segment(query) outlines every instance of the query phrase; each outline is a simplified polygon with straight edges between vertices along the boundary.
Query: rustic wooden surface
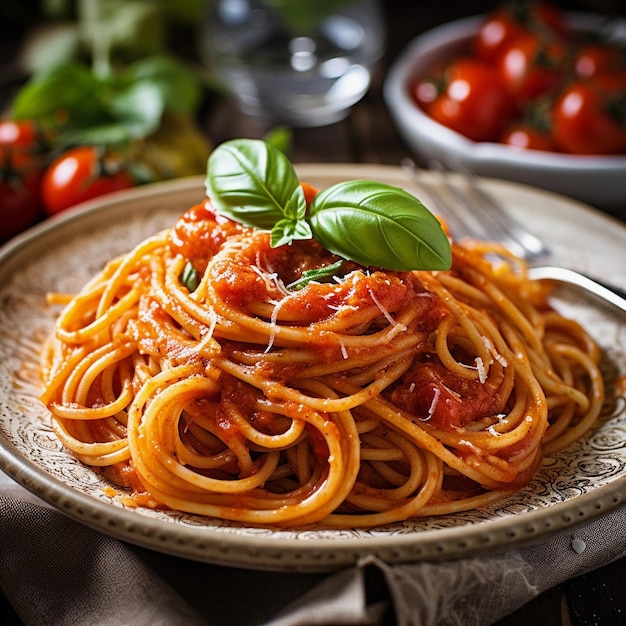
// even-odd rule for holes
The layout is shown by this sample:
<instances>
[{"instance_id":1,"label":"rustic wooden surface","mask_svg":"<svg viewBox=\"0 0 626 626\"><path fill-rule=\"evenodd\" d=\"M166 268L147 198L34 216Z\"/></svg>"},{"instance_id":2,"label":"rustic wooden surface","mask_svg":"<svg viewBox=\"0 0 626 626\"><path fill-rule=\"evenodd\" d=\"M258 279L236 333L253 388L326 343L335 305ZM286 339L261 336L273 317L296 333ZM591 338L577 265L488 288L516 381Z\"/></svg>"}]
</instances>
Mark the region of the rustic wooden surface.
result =
<instances>
[{"instance_id":1,"label":"rustic wooden surface","mask_svg":"<svg viewBox=\"0 0 626 626\"><path fill-rule=\"evenodd\" d=\"M323 162L397 164L411 152L397 132L383 101L381 90L386 69L406 43L421 32L439 23L484 11L493 6L495 2L467 2L463 0L427 3L397 0L385 0L383 4L387 18L388 38L387 52L376 69L372 86L368 94L353 110L350 116L342 122L321 128L294 129L291 158L296 162ZM621 559L591 573L570 580L548 591L499 622L497 626L525 626L529 624L575 626L612 626L626 623L626 559ZM235 137L261 137L271 128L269 124L244 116L227 100L211 96L203 107L199 122L214 144ZM581 0L577 2L557 2L566 8L577 10L603 10L608 13L625 11L621 0ZM8 604L0 598L0 622L9 626L18 626L20 622ZM6 53L7 47L20 41L16 34L0 29L8 37L0 41L0 52ZM615 215L626 222L626 206ZM7 84L0 84L0 91L5 89L5 97Z\"/></svg>"}]
</instances>

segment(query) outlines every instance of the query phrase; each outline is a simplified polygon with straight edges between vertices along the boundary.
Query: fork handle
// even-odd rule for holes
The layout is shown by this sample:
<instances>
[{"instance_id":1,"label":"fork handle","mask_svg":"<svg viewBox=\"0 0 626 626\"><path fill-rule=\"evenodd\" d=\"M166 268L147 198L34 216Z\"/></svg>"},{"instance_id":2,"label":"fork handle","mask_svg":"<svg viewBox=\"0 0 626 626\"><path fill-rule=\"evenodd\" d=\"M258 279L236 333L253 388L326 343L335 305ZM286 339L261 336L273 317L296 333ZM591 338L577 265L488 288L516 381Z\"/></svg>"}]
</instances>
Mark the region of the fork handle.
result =
<instances>
[{"instance_id":1,"label":"fork handle","mask_svg":"<svg viewBox=\"0 0 626 626\"><path fill-rule=\"evenodd\" d=\"M626 293L618 288L608 285L581 273L567 268L552 266L540 266L529 268L529 276L533 279L545 279L563 282L580 287L609 303L626 313Z\"/></svg>"}]
</instances>

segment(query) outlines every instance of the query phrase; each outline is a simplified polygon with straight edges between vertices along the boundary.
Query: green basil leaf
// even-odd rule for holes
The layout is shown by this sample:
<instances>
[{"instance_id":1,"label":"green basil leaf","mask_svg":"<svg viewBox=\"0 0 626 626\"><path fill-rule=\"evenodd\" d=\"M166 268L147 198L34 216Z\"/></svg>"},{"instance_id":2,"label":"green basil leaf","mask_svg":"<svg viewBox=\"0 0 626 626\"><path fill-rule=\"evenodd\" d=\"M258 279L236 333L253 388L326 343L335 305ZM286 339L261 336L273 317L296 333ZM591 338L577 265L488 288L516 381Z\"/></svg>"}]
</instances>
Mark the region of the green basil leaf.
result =
<instances>
[{"instance_id":1,"label":"green basil leaf","mask_svg":"<svg viewBox=\"0 0 626 626\"><path fill-rule=\"evenodd\" d=\"M12 115L16 118L20 118L51 121L60 109L66 111L73 117L78 116L80 121L89 121L98 117L101 109L99 94L102 89L102 83L90 70L87 66L79 63L68 63L51 68L34 75L17 93L12 105Z\"/></svg>"},{"instance_id":2,"label":"green basil leaf","mask_svg":"<svg viewBox=\"0 0 626 626\"><path fill-rule=\"evenodd\" d=\"M130 139L128 129L125 124L118 122L107 123L90 125L84 128L64 128L59 134L56 140L60 145L74 145L81 144L83 145L122 146L126 145Z\"/></svg>"},{"instance_id":3,"label":"green basil leaf","mask_svg":"<svg viewBox=\"0 0 626 626\"><path fill-rule=\"evenodd\" d=\"M12 112L15 117L32 119L55 126L58 122L58 111L65 111L68 118L61 121L57 141L61 145L92 143L106 145L122 144L134 139L147 137L159 128L166 103L166 98L161 84L148 79L118 80L114 78L98 78L85 64L73 63L52 68L36 76L19 91L15 99Z\"/></svg>"},{"instance_id":4,"label":"green basil leaf","mask_svg":"<svg viewBox=\"0 0 626 626\"><path fill-rule=\"evenodd\" d=\"M198 272L193 266L190 261L187 261L179 277L180 282L187 288L190 293L192 293L196 290L199 285L200 281L200 277Z\"/></svg>"},{"instance_id":5,"label":"green basil leaf","mask_svg":"<svg viewBox=\"0 0 626 626\"><path fill-rule=\"evenodd\" d=\"M291 152L293 140L293 131L288 127L280 125L271 129L263 136L263 140L281 151L287 155Z\"/></svg>"},{"instance_id":6,"label":"green basil leaf","mask_svg":"<svg viewBox=\"0 0 626 626\"><path fill-rule=\"evenodd\" d=\"M300 290L311 282L325 282L337 275L337 274L344 262L342 259L332 264L321 268L308 270L304 271L299 279L287 285L287 289Z\"/></svg>"},{"instance_id":7,"label":"green basil leaf","mask_svg":"<svg viewBox=\"0 0 626 626\"><path fill-rule=\"evenodd\" d=\"M284 207L283 212L286 218L294 220L303 220L306 216L307 206L304 191L300 185L298 185Z\"/></svg>"},{"instance_id":8,"label":"green basil leaf","mask_svg":"<svg viewBox=\"0 0 626 626\"><path fill-rule=\"evenodd\" d=\"M294 195L298 196L299 181L292 164L285 154L262 140L244 139L236 139L221 144L212 151L207 164L206 191L208 196L222 213L248 226L264 230L271 230L277 222L286 217L285 210ZM290 213L295 214L292 206Z\"/></svg>"},{"instance_id":9,"label":"green basil leaf","mask_svg":"<svg viewBox=\"0 0 626 626\"><path fill-rule=\"evenodd\" d=\"M310 225L304 220L283 219L278 221L271 230L271 247L275 248L284 245L289 245L295 240L307 240L312 238L312 233Z\"/></svg>"},{"instance_id":10,"label":"green basil leaf","mask_svg":"<svg viewBox=\"0 0 626 626\"><path fill-rule=\"evenodd\" d=\"M113 118L117 120L125 126L131 138L143 138L155 132L159 127L165 106L163 94L157 86L144 82L134 82L111 96L108 109Z\"/></svg>"},{"instance_id":11,"label":"green basil leaf","mask_svg":"<svg viewBox=\"0 0 626 626\"><path fill-rule=\"evenodd\" d=\"M155 55L138 59L124 69L119 78L120 83L124 86L136 84L149 85L159 90L163 104L163 108L183 114L192 115L196 109L201 96L200 82L198 76L186 66L173 57L165 55Z\"/></svg>"},{"instance_id":12,"label":"green basil leaf","mask_svg":"<svg viewBox=\"0 0 626 626\"><path fill-rule=\"evenodd\" d=\"M451 262L451 253L449 241L436 217L415 197L399 188L371 181L356 180L334 185L318 193L311 203L309 218L314 237L328 250L338 255L366 266L374 266L397 271L408 271L416 269L441 270L449 269Z\"/></svg>"},{"instance_id":13,"label":"green basil leaf","mask_svg":"<svg viewBox=\"0 0 626 626\"><path fill-rule=\"evenodd\" d=\"M64 145L85 144L116 146L126 145L134 139L144 138L156 132L160 125L163 113L163 101L160 91L150 84L135 83L118 92L111 92L108 96L107 101L98 104L99 116L84 124L71 124L61 127L56 141Z\"/></svg>"}]
</instances>

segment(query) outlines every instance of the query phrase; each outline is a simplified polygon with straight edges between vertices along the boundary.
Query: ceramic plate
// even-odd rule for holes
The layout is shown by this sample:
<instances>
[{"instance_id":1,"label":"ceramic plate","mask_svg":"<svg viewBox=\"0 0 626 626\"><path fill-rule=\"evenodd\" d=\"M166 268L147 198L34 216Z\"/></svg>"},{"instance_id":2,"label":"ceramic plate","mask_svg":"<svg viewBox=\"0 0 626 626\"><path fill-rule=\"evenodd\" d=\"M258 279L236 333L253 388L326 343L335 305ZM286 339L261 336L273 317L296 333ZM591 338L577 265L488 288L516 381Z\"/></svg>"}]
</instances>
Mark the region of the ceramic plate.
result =
<instances>
[{"instance_id":1,"label":"ceramic plate","mask_svg":"<svg viewBox=\"0 0 626 626\"><path fill-rule=\"evenodd\" d=\"M126 508L110 495L106 481L65 452L49 427L49 415L37 399L39 387L28 380L36 369L36 349L53 325L55 312L45 307L44 298L47 291L75 292L113 256L122 253L157 230L171 226L178 215L204 197L203 179L199 177L150 185L91 202L48 221L8 243L0 252L0 468L36 495L78 521L123 540L152 549L202 561L240 567L289 571L325 571L347 566L369 552L389 562L445 559L487 553L527 544L608 512L626 501L626 411L622 397L615 400L611 412L590 436L564 452L546 459L534 480L522 491L485 509L437 518L419 519L368 530L273 530L253 528L182 513ZM564 198L521 185L484 179L483 185L553 247L557 260L626 287L623 269L626 227L598 212ZM555 297L555 305L582 322L607 352L610 395L623 396L626 377L626 328L623 315L566 288ZM322 188L340 180L363 178L375 179L421 193L398 167L324 164L299 165L300 177Z\"/></svg>"}]
</instances>

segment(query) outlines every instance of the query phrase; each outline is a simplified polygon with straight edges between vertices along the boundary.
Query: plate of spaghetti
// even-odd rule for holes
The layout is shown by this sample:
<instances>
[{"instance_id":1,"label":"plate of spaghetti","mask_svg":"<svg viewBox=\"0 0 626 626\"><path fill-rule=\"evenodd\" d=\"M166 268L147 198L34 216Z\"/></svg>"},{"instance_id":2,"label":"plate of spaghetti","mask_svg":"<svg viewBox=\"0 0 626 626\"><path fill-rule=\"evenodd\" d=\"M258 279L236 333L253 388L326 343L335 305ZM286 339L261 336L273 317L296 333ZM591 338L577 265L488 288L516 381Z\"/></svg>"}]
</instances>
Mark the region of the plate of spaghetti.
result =
<instances>
[{"instance_id":1,"label":"plate of spaghetti","mask_svg":"<svg viewBox=\"0 0 626 626\"><path fill-rule=\"evenodd\" d=\"M325 571L349 565L369 553L393 563L459 557L521 546L611 510L626 501L626 328L619 314L570 290L528 280L520 261L492 244L451 242L448 269L384 269L344 258L306 235L276 246L267 228L254 228L226 215L205 194L203 179L194 177L112 194L48 221L7 244L0 253L0 468L38 496L78 521L131 543L193 559L234 566L276 570ZM548 242L560 262L622 283L626 229L613 219L563 197L513 183L484 179L483 186ZM316 192L348 180L372 180L420 196L401 169L391 166L303 164L295 167L307 206Z\"/></svg>"}]
</instances>

